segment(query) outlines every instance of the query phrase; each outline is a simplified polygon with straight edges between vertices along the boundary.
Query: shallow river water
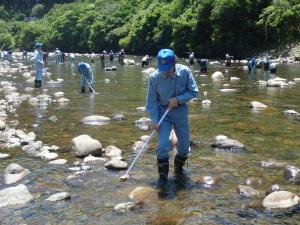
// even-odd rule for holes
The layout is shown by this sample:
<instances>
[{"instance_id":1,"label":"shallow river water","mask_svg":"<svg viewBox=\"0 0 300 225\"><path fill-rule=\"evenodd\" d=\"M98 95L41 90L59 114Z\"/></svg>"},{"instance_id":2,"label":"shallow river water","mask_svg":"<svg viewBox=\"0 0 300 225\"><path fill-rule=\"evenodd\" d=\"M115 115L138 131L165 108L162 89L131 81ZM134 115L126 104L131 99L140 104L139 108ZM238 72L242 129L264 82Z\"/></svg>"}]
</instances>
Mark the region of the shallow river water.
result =
<instances>
[{"instance_id":1,"label":"shallow river water","mask_svg":"<svg viewBox=\"0 0 300 225\"><path fill-rule=\"evenodd\" d=\"M237 185L244 184L247 177L259 177L264 181L260 190L265 191L273 184L278 184L285 190L300 194L300 186L283 179L283 169L266 169L261 167L261 160L273 159L300 167L300 122L283 114L283 110L292 109L300 112L300 84L284 88L262 88L257 86L257 80L266 80L271 76L258 68L252 76L243 71L240 64L234 64L230 69L220 65L210 66L207 73L208 77L200 76L200 73L193 73L201 93L198 100L189 103L191 139L200 144L192 149L188 165L190 180L183 184L178 184L173 176L172 162L170 168L170 187L165 193L157 192L158 200L126 213L117 213L112 210L116 204L128 201L128 194L138 186L147 186L154 187L157 176L155 149L156 139L152 140L149 151L144 154L135 168L133 178L121 183L119 177L125 171L117 172L107 171L101 166L93 173L80 177L72 182L65 179L73 172L67 169L77 160L72 153L68 151L72 138L82 134L87 134L101 142L103 146L114 145L122 149L126 161L130 163L135 156L130 147L140 136L151 133L134 128L132 122L148 114L136 111L136 108L145 104L148 76L142 73L141 65L131 66L121 66L115 61L118 71L104 71L99 62L93 64L96 95L80 94L79 76L75 64L67 63L56 65L51 58L48 67L52 79L61 78L65 80L62 85L43 84L43 89L48 88L47 95L61 90L70 101L67 105L52 103L44 107L35 107L24 101L17 109L20 123L15 128L36 132L38 139L50 145L57 145L63 149L59 154L61 158L67 159L68 163L61 166L50 166L46 162L22 152L19 148L11 150L1 149L1 153L10 153L11 157L0 161L0 190L8 186L3 183L3 171L10 162L18 163L32 172L20 182L26 185L34 197L33 201L21 207L10 207L0 208L0 224L171 224L297 224L300 219L300 208L287 211L269 211L259 207L252 207L254 199L241 197L237 191ZM224 134L245 144L247 150L240 152L217 151L211 147L215 135ZM127 119L122 121L113 121L103 126L93 126L83 125L80 121L83 117L91 115L100 115L112 118L115 113L122 113ZM296 77L300 77L300 64L289 65L280 63L277 76L291 80ZM211 187L193 182L198 178L205 175L217 175L223 178L217 186ZM59 191L68 191L72 197L67 201L50 203L45 201L48 196ZM24 93L24 88L31 85L25 84L21 74L16 73L14 78L0 78L6 80L13 80L19 92ZM269 107L261 112L252 111L249 105L251 101L260 101ZM210 75L218 70L225 74L225 80L220 83L212 82ZM225 82L232 88L238 89L235 93L223 93L219 91ZM201 103L206 97L213 102L209 108L203 107ZM235 83L229 82L232 76L241 78L240 82ZM57 122L52 122L47 119L52 116L57 116ZM34 90L33 95L39 95L43 90ZM17 118L10 116L7 123ZM140 57L130 57L139 62ZM198 70L198 64L190 69ZM203 96L204 91L208 92L207 97ZM32 124L40 125L33 129ZM86 58L76 60L90 61ZM178 61L187 64L182 59ZM152 66L156 67L153 59ZM26 63L32 66L32 62Z\"/></svg>"}]
</instances>

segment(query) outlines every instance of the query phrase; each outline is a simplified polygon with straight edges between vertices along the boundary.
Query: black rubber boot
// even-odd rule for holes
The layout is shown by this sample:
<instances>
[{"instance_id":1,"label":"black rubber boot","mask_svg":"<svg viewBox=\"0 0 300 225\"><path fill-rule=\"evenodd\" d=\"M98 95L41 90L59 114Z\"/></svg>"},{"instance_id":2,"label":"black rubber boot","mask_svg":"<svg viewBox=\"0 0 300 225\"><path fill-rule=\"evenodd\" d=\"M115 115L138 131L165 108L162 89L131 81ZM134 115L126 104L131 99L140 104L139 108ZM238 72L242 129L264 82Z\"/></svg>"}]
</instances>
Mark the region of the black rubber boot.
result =
<instances>
[{"instance_id":1,"label":"black rubber boot","mask_svg":"<svg viewBox=\"0 0 300 225\"><path fill-rule=\"evenodd\" d=\"M185 175L185 171L184 171L183 167L185 164L186 159L187 161L187 157L182 157L178 155L176 155L174 161L174 172L176 176L181 176Z\"/></svg>"},{"instance_id":2,"label":"black rubber boot","mask_svg":"<svg viewBox=\"0 0 300 225\"><path fill-rule=\"evenodd\" d=\"M34 80L34 87L37 88L38 88L38 80Z\"/></svg>"},{"instance_id":3,"label":"black rubber boot","mask_svg":"<svg viewBox=\"0 0 300 225\"><path fill-rule=\"evenodd\" d=\"M160 188L161 188L167 185L168 181L169 164L169 159L167 158L163 159L157 159L157 163L159 176L157 187Z\"/></svg>"},{"instance_id":4,"label":"black rubber boot","mask_svg":"<svg viewBox=\"0 0 300 225\"><path fill-rule=\"evenodd\" d=\"M38 82L38 87L40 88L42 85L42 81L40 80L36 81Z\"/></svg>"},{"instance_id":5,"label":"black rubber boot","mask_svg":"<svg viewBox=\"0 0 300 225\"><path fill-rule=\"evenodd\" d=\"M85 93L85 87L81 87L81 93Z\"/></svg>"}]
</instances>

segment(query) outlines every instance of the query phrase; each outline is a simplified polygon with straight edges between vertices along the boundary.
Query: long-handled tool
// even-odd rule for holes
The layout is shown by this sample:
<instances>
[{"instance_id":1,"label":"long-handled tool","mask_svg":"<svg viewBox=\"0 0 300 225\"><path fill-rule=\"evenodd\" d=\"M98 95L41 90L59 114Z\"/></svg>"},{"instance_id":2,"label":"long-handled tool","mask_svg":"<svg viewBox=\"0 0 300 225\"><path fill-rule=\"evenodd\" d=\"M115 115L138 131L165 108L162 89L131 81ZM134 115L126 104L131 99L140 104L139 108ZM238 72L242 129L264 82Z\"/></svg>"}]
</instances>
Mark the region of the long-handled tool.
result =
<instances>
[{"instance_id":1,"label":"long-handled tool","mask_svg":"<svg viewBox=\"0 0 300 225\"><path fill-rule=\"evenodd\" d=\"M93 94L97 94L96 93L93 88L89 81L88 81L84 75L81 75L85 80L89 86L93 93Z\"/></svg>"},{"instance_id":2,"label":"long-handled tool","mask_svg":"<svg viewBox=\"0 0 300 225\"><path fill-rule=\"evenodd\" d=\"M153 137L155 133L156 130L154 128L153 130L148 138L144 143L141 149L138 153L137 155L126 172L123 176L120 177L121 180L124 181L128 179L129 178L129 174L132 169L136 163L138 159L139 159L146 149L145 147ZM169 107L165 112L161 118L158 123L158 127L159 127L166 116L170 110Z\"/></svg>"}]
</instances>

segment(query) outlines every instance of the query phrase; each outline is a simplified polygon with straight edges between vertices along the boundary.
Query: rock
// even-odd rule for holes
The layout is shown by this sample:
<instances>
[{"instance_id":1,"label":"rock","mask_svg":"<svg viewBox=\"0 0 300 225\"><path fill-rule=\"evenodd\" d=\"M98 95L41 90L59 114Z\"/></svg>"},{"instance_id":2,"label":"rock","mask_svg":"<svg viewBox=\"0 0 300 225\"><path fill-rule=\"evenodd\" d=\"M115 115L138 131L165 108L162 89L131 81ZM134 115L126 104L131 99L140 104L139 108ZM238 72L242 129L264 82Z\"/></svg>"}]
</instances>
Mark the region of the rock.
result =
<instances>
[{"instance_id":1,"label":"rock","mask_svg":"<svg viewBox=\"0 0 300 225\"><path fill-rule=\"evenodd\" d=\"M107 146L105 151L105 155L110 157L112 158L117 157L121 157L122 155L122 150L118 148L115 146L114 146L111 145Z\"/></svg>"},{"instance_id":2,"label":"rock","mask_svg":"<svg viewBox=\"0 0 300 225\"><path fill-rule=\"evenodd\" d=\"M0 120L0 131L3 131L6 127L6 123L4 121Z\"/></svg>"},{"instance_id":3,"label":"rock","mask_svg":"<svg viewBox=\"0 0 300 225\"><path fill-rule=\"evenodd\" d=\"M267 106L262 103L256 101L252 101L250 104L250 107L256 110L264 109L268 107L269 106Z\"/></svg>"},{"instance_id":4,"label":"rock","mask_svg":"<svg viewBox=\"0 0 300 225\"><path fill-rule=\"evenodd\" d=\"M30 174L30 171L21 166L17 164L11 163L6 167L4 176L5 184L11 184L16 182L20 180L29 174Z\"/></svg>"},{"instance_id":5,"label":"rock","mask_svg":"<svg viewBox=\"0 0 300 225\"><path fill-rule=\"evenodd\" d=\"M146 117L143 117L138 120L134 121L134 126L142 130L147 131L149 128L150 123L151 125L151 119L150 119Z\"/></svg>"},{"instance_id":6,"label":"rock","mask_svg":"<svg viewBox=\"0 0 300 225\"><path fill-rule=\"evenodd\" d=\"M121 114L117 114L113 115L113 118L111 118L115 121L118 121L125 120L125 116Z\"/></svg>"},{"instance_id":7,"label":"rock","mask_svg":"<svg viewBox=\"0 0 300 225\"><path fill-rule=\"evenodd\" d=\"M62 97L58 99L57 98L57 103L64 104L64 103L68 103L70 100L66 98Z\"/></svg>"},{"instance_id":8,"label":"rock","mask_svg":"<svg viewBox=\"0 0 300 225\"><path fill-rule=\"evenodd\" d=\"M289 85L285 82L280 80L269 79L267 82L267 87L282 87L287 86Z\"/></svg>"},{"instance_id":9,"label":"rock","mask_svg":"<svg viewBox=\"0 0 300 225\"><path fill-rule=\"evenodd\" d=\"M126 162L115 159L113 159L104 164L104 167L111 170L123 170L127 169L128 165L128 163Z\"/></svg>"},{"instance_id":10,"label":"rock","mask_svg":"<svg viewBox=\"0 0 300 225\"><path fill-rule=\"evenodd\" d=\"M53 95L54 97L59 98L64 96L64 92L55 92Z\"/></svg>"},{"instance_id":11,"label":"rock","mask_svg":"<svg viewBox=\"0 0 300 225\"><path fill-rule=\"evenodd\" d=\"M48 150L46 151L42 151L34 156L39 157L43 159L44 160L52 160L58 158L58 154L53 152L49 152Z\"/></svg>"},{"instance_id":12,"label":"rock","mask_svg":"<svg viewBox=\"0 0 300 225\"><path fill-rule=\"evenodd\" d=\"M48 164L51 165L62 165L68 162L67 161L66 159L56 159L58 160L49 161Z\"/></svg>"},{"instance_id":13,"label":"rock","mask_svg":"<svg viewBox=\"0 0 300 225\"><path fill-rule=\"evenodd\" d=\"M292 116L296 115L299 115L299 113L294 110L285 110L284 113L286 115L294 115Z\"/></svg>"},{"instance_id":14,"label":"rock","mask_svg":"<svg viewBox=\"0 0 300 225\"><path fill-rule=\"evenodd\" d=\"M228 139L228 137L224 135L218 135L215 137L215 141L220 141L226 139Z\"/></svg>"},{"instance_id":15,"label":"rock","mask_svg":"<svg viewBox=\"0 0 300 225\"><path fill-rule=\"evenodd\" d=\"M151 135L144 135L139 138L139 139L144 142L147 141L150 136Z\"/></svg>"},{"instance_id":16,"label":"rock","mask_svg":"<svg viewBox=\"0 0 300 225\"><path fill-rule=\"evenodd\" d=\"M9 154L1 153L0 154L0 159L4 159L10 156Z\"/></svg>"},{"instance_id":17,"label":"rock","mask_svg":"<svg viewBox=\"0 0 300 225\"><path fill-rule=\"evenodd\" d=\"M260 195L262 194L258 191L254 189L250 186L240 185L238 185L238 190L241 196L246 197L256 197Z\"/></svg>"},{"instance_id":18,"label":"rock","mask_svg":"<svg viewBox=\"0 0 300 225\"><path fill-rule=\"evenodd\" d=\"M240 60L240 63L243 65L247 65L248 63L248 61L246 60Z\"/></svg>"},{"instance_id":19,"label":"rock","mask_svg":"<svg viewBox=\"0 0 300 225\"><path fill-rule=\"evenodd\" d=\"M300 78L294 78L294 82L296 83L300 82Z\"/></svg>"},{"instance_id":20,"label":"rock","mask_svg":"<svg viewBox=\"0 0 300 225\"><path fill-rule=\"evenodd\" d=\"M142 202L127 202L125 203L121 203L116 205L113 210L116 212L123 213L127 211L133 210L137 208L142 206Z\"/></svg>"},{"instance_id":21,"label":"rock","mask_svg":"<svg viewBox=\"0 0 300 225\"><path fill-rule=\"evenodd\" d=\"M32 200L33 198L28 189L24 184L20 184L20 185L14 187L10 187L2 190L0 192L0 207L4 207L10 205L22 205Z\"/></svg>"},{"instance_id":22,"label":"rock","mask_svg":"<svg viewBox=\"0 0 300 225\"><path fill-rule=\"evenodd\" d=\"M156 69L152 67L151 67L149 68L148 68L144 70L142 70L142 73L148 74L152 74Z\"/></svg>"},{"instance_id":23,"label":"rock","mask_svg":"<svg viewBox=\"0 0 300 225\"><path fill-rule=\"evenodd\" d=\"M51 118L50 116L48 120L50 120L52 122L57 122L57 120L58 120L56 116L51 116Z\"/></svg>"},{"instance_id":24,"label":"rock","mask_svg":"<svg viewBox=\"0 0 300 225\"><path fill-rule=\"evenodd\" d=\"M268 194L278 191L282 191L282 188L277 184L272 185L266 192L266 195L270 195Z\"/></svg>"},{"instance_id":25,"label":"rock","mask_svg":"<svg viewBox=\"0 0 300 225\"><path fill-rule=\"evenodd\" d=\"M231 77L230 80L232 82L239 82L240 80L240 78L236 77Z\"/></svg>"},{"instance_id":26,"label":"rock","mask_svg":"<svg viewBox=\"0 0 300 225\"><path fill-rule=\"evenodd\" d=\"M276 191L278 192L274 192L265 197L262 203L265 208L270 209L285 209L293 207L299 204L299 198L296 194L286 191Z\"/></svg>"},{"instance_id":27,"label":"rock","mask_svg":"<svg viewBox=\"0 0 300 225\"><path fill-rule=\"evenodd\" d=\"M202 105L205 106L210 106L212 102L210 101L212 100L206 99L202 101Z\"/></svg>"},{"instance_id":28,"label":"rock","mask_svg":"<svg viewBox=\"0 0 300 225\"><path fill-rule=\"evenodd\" d=\"M75 150L75 152L76 157L84 157L90 155L90 154L94 156L101 156L102 154L102 147L101 143L97 140L93 139L88 135L80 135L80 136L73 138L71 142L71 147L74 152Z\"/></svg>"},{"instance_id":29,"label":"rock","mask_svg":"<svg viewBox=\"0 0 300 225\"><path fill-rule=\"evenodd\" d=\"M138 107L135 109L139 112L146 112L146 108L144 107Z\"/></svg>"},{"instance_id":30,"label":"rock","mask_svg":"<svg viewBox=\"0 0 300 225\"><path fill-rule=\"evenodd\" d=\"M143 141L139 141L141 140L137 141L133 144L132 149L134 153L138 153L141 149L143 146L145 142ZM147 151L149 147L149 146L147 143L146 146L143 148L147 149L144 151Z\"/></svg>"},{"instance_id":31,"label":"rock","mask_svg":"<svg viewBox=\"0 0 300 225\"><path fill-rule=\"evenodd\" d=\"M217 71L213 73L211 77L213 80L223 80L224 78L224 76L222 72L218 71Z\"/></svg>"},{"instance_id":32,"label":"rock","mask_svg":"<svg viewBox=\"0 0 300 225\"><path fill-rule=\"evenodd\" d=\"M117 69L117 67L116 66L112 66L110 67L105 67L105 69L103 70L108 71L116 71Z\"/></svg>"},{"instance_id":33,"label":"rock","mask_svg":"<svg viewBox=\"0 0 300 225\"><path fill-rule=\"evenodd\" d=\"M213 145L212 143L212 147L218 148L221 149L228 149L232 151L245 150L245 146L241 143L236 140L227 138L222 139L218 138L217 140L215 137L215 141Z\"/></svg>"},{"instance_id":34,"label":"rock","mask_svg":"<svg viewBox=\"0 0 300 225\"><path fill-rule=\"evenodd\" d=\"M135 61L131 59L124 59L124 64L127 65L135 65Z\"/></svg>"},{"instance_id":35,"label":"rock","mask_svg":"<svg viewBox=\"0 0 300 225\"><path fill-rule=\"evenodd\" d=\"M259 80L258 82L257 80L257 85L261 87L266 87L267 86L267 82L263 80Z\"/></svg>"},{"instance_id":36,"label":"rock","mask_svg":"<svg viewBox=\"0 0 300 225\"><path fill-rule=\"evenodd\" d=\"M156 201L158 198L157 192L153 188L149 187L138 187L134 189L128 196L131 200L135 202L139 202L148 203Z\"/></svg>"},{"instance_id":37,"label":"rock","mask_svg":"<svg viewBox=\"0 0 300 225\"><path fill-rule=\"evenodd\" d=\"M71 198L71 195L67 192L59 192L61 193L57 193L52 195L45 200L47 201L57 201L66 200Z\"/></svg>"},{"instance_id":38,"label":"rock","mask_svg":"<svg viewBox=\"0 0 300 225\"><path fill-rule=\"evenodd\" d=\"M224 89L220 89L220 92L223 93L233 93L237 91L237 89L233 89L228 88Z\"/></svg>"},{"instance_id":39,"label":"rock","mask_svg":"<svg viewBox=\"0 0 300 225\"><path fill-rule=\"evenodd\" d=\"M280 162L276 161L272 159L267 160L269 161L261 161L261 166L264 168L270 168L283 169L287 164L288 163Z\"/></svg>"},{"instance_id":40,"label":"rock","mask_svg":"<svg viewBox=\"0 0 300 225\"><path fill-rule=\"evenodd\" d=\"M300 179L300 169L294 166L287 165L284 169L284 178L290 181L294 181Z\"/></svg>"},{"instance_id":41,"label":"rock","mask_svg":"<svg viewBox=\"0 0 300 225\"><path fill-rule=\"evenodd\" d=\"M93 155L87 155L89 156L85 157L83 161L84 163L98 161L102 162L106 162L109 161L105 158L101 158L92 156Z\"/></svg>"},{"instance_id":42,"label":"rock","mask_svg":"<svg viewBox=\"0 0 300 225\"><path fill-rule=\"evenodd\" d=\"M88 116L82 119L81 120L82 123L89 125L100 125L98 126L104 125L110 122L110 118L104 116L92 115L93 116Z\"/></svg>"},{"instance_id":43,"label":"rock","mask_svg":"<svg viewBox=\"0 0 300 225\"><path fill-rule=\"evenodd\" d=\"M261 187L263 183L261 179L259 178L253 177L249 177L251 178L247 178L245 182L245 184L248 186L252 186L250 187L256 188Z\"/></svg>"},{"instance_id":44,"label":"rock","mask_svg":"<svg viewBox=\"0 0 300 225\"><path fill-rule=\"evenodd\" d=\"M199 178L195 181L195 182L209 186L213 186L218 184L221 180L221 177L219 176L204 176Z\"/></svg>"}]
</instances>

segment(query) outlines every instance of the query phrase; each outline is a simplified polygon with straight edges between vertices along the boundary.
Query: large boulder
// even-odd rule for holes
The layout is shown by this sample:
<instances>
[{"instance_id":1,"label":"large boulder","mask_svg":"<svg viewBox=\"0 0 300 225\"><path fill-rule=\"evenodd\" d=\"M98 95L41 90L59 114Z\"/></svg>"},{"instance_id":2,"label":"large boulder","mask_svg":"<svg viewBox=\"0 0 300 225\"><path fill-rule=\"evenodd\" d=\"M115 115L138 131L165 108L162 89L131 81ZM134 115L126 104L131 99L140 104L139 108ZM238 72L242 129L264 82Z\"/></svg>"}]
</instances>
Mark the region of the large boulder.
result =
<instances>
[{"instance_id":1,"label":"large boulder","mask_svg":"<svg viewBox=\"0 0 300 225\"><path fill-rule=\"evenodd\" d=\"M4 179L6 184L11 184L16 182L20 180L29 174L30 174L30 171L21 166L17 164L12 163L8 165L5 170Z\"/></svg>"},{"instance_id":2,"label":"large boulder","mask_svg":"<svg viewBox=\"0 0 300 225\"><path fill-rule=\"evenodd\" d=\"M286 191L277 191L270 194L265 197L262 203L265 208L272 209L285 209L293 207L299 204L300 199L299 198L296 194Z\"/></svg>"},{"instance_id":3,"label":"large boulder","mask_svg":"<svg viewBox=\"0 0 300 225\"><path fill-rule=\"evenodd\" d=\"M20 184L20 185L14 187L10 187L2 190L0 192L0 207L4 207L10 205L22 205L32 200L33 198L28 189L24 184Z\"/></svg>"},{"instance_id":4,"label":"large boulder","mask_svg":"<svg viewBox=\"0 0 300 225\"><path fill-rule=\"evenodd\" d=\"M132 201L138 202L142 202L147 203L156 201L158 197L157 193L154 188L148 187L137 187L131 192L130 193L128 196Z\"/></svg>"},{"instance_id":5,"label":"large boulder","mask_svg":"<svg viewBox=\"0 0 300 225\"><path fill-rule=\"evenodd\" d=\"M101 156L102 154L102 145L99 141L92 138L88 135L81 135L72 139L71 143L71 147L73 151L75 151L76 158L77 157L84 157L90 155L90 154L94 156Z\"/></svg>"},{"instance_id":6,"label":"large boulder","mask_svg":"<svg viewBox=\"0 0 300 225\"><path fill-rule=\"evenodd\" d=\"M224 78L224 76L222 72L218 71L217 71L213 73L211 77L213 80L223 80Z\"/></svg>"},{"instance_id":7,"label":"large boulder","mask_svg":"<svg viewBox=\"0 0 300 225\"><path fill-rule=\"evenodd\" d=\"M90 115L92 116L83 117L85 118L81 119L81 122L88 125L97 125L99 126L104 125L110 122L110 118L104 116L94 115Z\"/></svg>"}]
</instances>

